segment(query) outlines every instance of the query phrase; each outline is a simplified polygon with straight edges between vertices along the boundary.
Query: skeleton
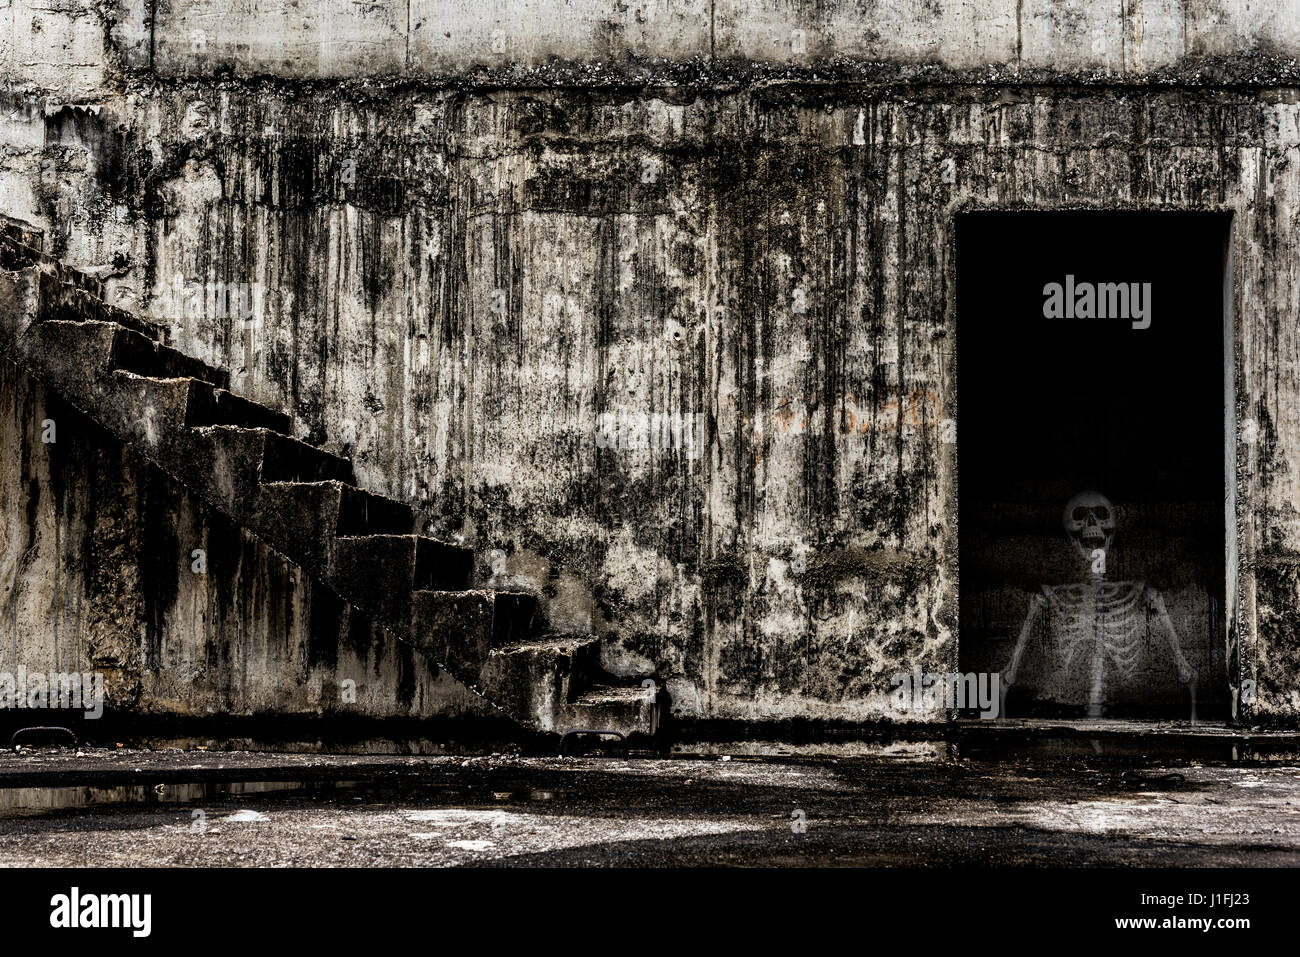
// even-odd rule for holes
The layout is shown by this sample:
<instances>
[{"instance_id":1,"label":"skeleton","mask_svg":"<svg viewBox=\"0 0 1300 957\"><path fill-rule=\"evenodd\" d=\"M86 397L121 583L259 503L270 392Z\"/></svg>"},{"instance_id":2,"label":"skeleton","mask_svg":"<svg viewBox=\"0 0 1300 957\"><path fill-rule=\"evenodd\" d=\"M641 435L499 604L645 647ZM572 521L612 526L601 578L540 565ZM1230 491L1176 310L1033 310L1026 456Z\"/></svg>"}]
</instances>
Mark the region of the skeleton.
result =
<instances>
[{"instance_id":1,"label":"skeleton","mask_svg":"<svg viewBox=\"0 0 1300 957\"><path fill-rule=\"evenodd\" d=\"M1003 670L1001 713L1005 718L1005 695L1015 682L1034 623L1045 612L1049 617L1058 667L1067 669L1084 662L1091 673L1087 716L1101 717L1107 664L1124 680L1132 679L1139 665L1143 639L1154 616L1167 637L1181 682L1189 688L1192 722L1196 720L1196 672L1183 655L1179 639L1160 592L1146 586L1144 581L1106 581L1106 562L1117 524L1113 505L1099 493L1087 491L1074 496L1067 504L1063 516L1064 529L1088 568L1088 581L1056 586L1044 586L1033 597L1008 666Z\"/></svg>"}]
</instances>

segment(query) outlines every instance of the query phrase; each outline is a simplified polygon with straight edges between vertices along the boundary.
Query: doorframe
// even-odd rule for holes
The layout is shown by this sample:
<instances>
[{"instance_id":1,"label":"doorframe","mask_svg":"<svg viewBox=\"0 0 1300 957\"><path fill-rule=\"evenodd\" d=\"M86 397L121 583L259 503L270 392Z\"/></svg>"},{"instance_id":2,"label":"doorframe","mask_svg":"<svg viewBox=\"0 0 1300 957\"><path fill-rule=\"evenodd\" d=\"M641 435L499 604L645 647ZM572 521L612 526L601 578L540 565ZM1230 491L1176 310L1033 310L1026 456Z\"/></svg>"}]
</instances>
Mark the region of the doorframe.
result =
<instances>
[{"instance_id":1,"label":"doorframe","mask_svg":"<svg viewBox=\"0 0 1300 957\"><path fill-rule=\"evenodd\" d=\"M1224 365L1225 517L1225 659L1229 696L1229 724L1248 725L1254 717L1254 698L1242 701L1243 682L1255 680L1257 648L1255 575L1252 562L1242 566L1241 555L1253 555L1253 469L1240 424L1249 414L1249 399L1245 383L1243 331L1239 318L1243 313L1238 304L1237 255L1241 219L1232 207L1223 206L1215 210L1226 215L1223 260Z\"/></svg>"},{"instance_id":2,"label":"doorframe","mask_svg":"<svg viewBox=\"0 0 1300 957\"><path fill-rule=\"evenodd\" d=\"M952 611L938 622L955 636L946 660L952 673L960 668L960 584L958 515L960 424L958 393L960 366L956 353L957 303L957 264L956 229L958 218L983 213L1098 212L1199 213L1223 217L1223 420L1221 438L1224 444L1224 552L1223 633L1226 674L1215 678L1227 682L1229 709L1227 724L1234 726L1250 724L1254 714L1254 696L1242 696L1243 681L1256 679L1255 578L1251 564L1242 565L1241 556L1253 554L1253 527L1250 517L1254 475L1240 427L1248 408L1242 359L1243 354L1235 252L1241 226L1236 207L1226 204L1167 204L1144 202L1064 202L1006 203L965 199L949 204L942 226L948 232L943 246L948 261L943 272L947 281L945 337L952 346L941 355L942 400L955 424L956 442L938 444L940 473L948 521L939 568L944 606ZM1198 675L1198 685L1204 687L1208 676Z\"/></svg>"}]
</instances>

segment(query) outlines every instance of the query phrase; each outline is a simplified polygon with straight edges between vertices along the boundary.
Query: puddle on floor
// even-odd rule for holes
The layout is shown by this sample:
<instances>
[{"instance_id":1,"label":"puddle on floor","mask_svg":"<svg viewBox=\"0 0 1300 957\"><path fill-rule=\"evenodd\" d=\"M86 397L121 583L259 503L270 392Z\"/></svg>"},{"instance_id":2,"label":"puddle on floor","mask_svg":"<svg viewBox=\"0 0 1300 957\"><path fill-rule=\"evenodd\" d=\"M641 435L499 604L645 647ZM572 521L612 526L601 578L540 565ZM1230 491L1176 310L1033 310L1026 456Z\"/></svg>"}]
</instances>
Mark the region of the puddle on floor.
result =
<instances>
[{"instance_id":1,"label":"puddle on floor","mask_svg":"<svg viewBox=\"0 0 1300 957\"><path fill-rule=\"evenodd\" d=\"M219 801L226 798L297 792L346 790L358 786L356 781L309 782L295 781L235 781L231 782L172 783L143 786L69 786L0 788L0 818L36 816L60 810L88 808L104 805L161 805Z\"/></svg>"},{"instance_id":2,"label":"puddle on floor","mask_svg":"<svg viewBox=\"0 0 1300 957\"><path fill-rule=\"evenodd\" d=\"M0 820L41 816L62 811L121 805L134 806L203 804L210 805L237 798L262 797L275 798L342 799L336 792L346 792L347 799L354 802L368 800L398 802L405 800L428 799L440 804L471 804L475 806L557 801L569 795L567 790L542 790L490 791L428 783L393 785L360 780L280 781L243 781L157 784L146 786L88 786L0 787Z\"/></svg>"}]
</instances>

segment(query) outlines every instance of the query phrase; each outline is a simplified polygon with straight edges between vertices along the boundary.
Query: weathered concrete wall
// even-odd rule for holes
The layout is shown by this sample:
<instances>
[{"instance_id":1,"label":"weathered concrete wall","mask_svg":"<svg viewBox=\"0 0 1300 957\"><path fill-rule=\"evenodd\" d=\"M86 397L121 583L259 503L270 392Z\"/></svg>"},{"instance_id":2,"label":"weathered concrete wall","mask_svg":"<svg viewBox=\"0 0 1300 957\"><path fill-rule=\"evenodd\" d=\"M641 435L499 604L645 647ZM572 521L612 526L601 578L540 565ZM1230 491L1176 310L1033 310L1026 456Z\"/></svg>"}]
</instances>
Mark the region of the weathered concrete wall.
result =
<instances>
[{"instance_id":1,"label":"weathered concrete wall","mask_svg":"<svg viewBox=\"0 0 1300 957\"><path fill-rule=\"evenodd\" d=\"M710 717L881 717L894 671L956 666L955 455L939 424L955 416L950 214L972 206L1232 209L1239 413L1258 424L1259 442L1241 444L1242 667L1259 681L1258 715L1300 718L1296 564L1300 549L1293 437L1300 426L1293 319L1300 291L1293 220L1300 194L1296 3L992 4L784 4L640 5L344 4L231 13L211 3L124 7L100 54L115 80L11 56L23 88L7 94L0 197L10 213L49 228L56 253L107 277L121 299L171 326L178 346L231 369L237 390L296 414L300 434L354 457L361 482L427 509L433 530L503 554L483 577L548 594L554 620L611 636L609 668L664 676L679 714ZM601 448L598 415L619 412L704 414L705 452ZM252 310L190 305L220 282L249 293ZM364 83L358 74L406 78Z\"/></svg>"},{"instance_id":2,"label":"weathered concrete wall","mask_svg":"<svg viewBox=\"0 0 1300 957\"><path fill-rule=\"evenodd\" d=\"M1235 209L1245 357L1290 299L1294 240L1281 225L1297 182L1281 159L1294 142L1297 111L1285 98L1251 93L944 91L941 103L900 95L702 96L687 102L570 92L500 93L489 99L409 93L372 103L334 91L315 95L206 84L157 88L133 113L109 121L156 133L116 181L133 252L118 285L172 325L182 348L234 370L239 390L298 414L302 434L355 457L363 483L428 509L436 531L506 552L504 579L551 593L556 621L615 637L614 669L659 671L684 714L877 717L895 669L944 667L953 654L952 462L936 424L952 412L949 213L964 205L1117 205ZM594 424L602 411L705 413L706 454L600 448ZM261 293L253 315L188 314L171 278L248 284ZM1261 421L1288 417L1293 399L1276 384L1250 401ZM1284 200L1258 205L1259 190Z\"/></svg>"},{"instance_id":3,"label":"weathered concrete wall","mask_svg":"<svg viewBox=\"0 0 1300 957\"><path fill-rule=\"evenodd\" d=\"M1061 71L1141 76L1172 68L1188 57L1225 56L1256 50L1287 58L1300 52L1299 0L1128 0L1124 2L1037 0L843 0L631 0L400 0L230 3L223 0L120 0L107 4L70 0L49 6L14 0L0 11L0 60L12 78L71 97L106 93L117 70L144 70L167 76L208 76L216 71L293 78L355 78L361 76L408 76L464 80L478 70L539 79L652 75L666 63L752 64L781 67L837 62L881 62L960 70L1000 65L1010 72Z\"/></svg>"},{"instance_id":4,"label":"weathered concrete wall","mask_svg":"<svg viewBox=\"0 0 1300 957\"><path fill-rule=\"evenodd\" d=\"M423 656L390 638L283 559L195 501L181 487L5 360L0 361L0 554L0 606L3 610L0 673L102 672L106 715L355 715L375 718L491 716L491 709L457 683L428 666ZM203 570L196 574L194 550L202 550Z\"/></svg>"}]
</instances>

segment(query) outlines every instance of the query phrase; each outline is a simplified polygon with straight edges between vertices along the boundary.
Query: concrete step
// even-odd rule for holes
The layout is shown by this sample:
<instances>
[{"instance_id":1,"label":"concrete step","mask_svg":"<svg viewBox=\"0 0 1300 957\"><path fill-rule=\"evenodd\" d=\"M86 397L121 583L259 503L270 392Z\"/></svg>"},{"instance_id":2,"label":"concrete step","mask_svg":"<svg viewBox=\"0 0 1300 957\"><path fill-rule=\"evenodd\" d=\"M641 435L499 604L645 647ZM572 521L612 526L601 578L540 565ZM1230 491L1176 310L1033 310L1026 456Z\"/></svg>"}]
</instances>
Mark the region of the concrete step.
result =
<instances>
[{"instance_id":1,"label":"concrete step","mask_svg":"<svg viewBox=\"0 0 1300 957\"><path fill-rule=\"evenodd\" d=\"M136 397L145 401L157 397L148 393L149 388L169 395L158 401L168 408L177 400L178 380L192 380L187 389L186 425L239 425L290 434L293 426L290 417L227 391L225 373L215 374L210 367L114 322L50 320L33 325L23 338L35 369L43 380L73 398L110 398L116 388L134 379ZM116 410L128 415L132 410Z\"/></svg>"},{"instance_id":2,"label":"concrete step","mask_svg":"<svg viewBox=\"0 0 1300 957\"><path fill-rule=\"evenodd\" d=\"M24 342L39 310L39 285L38 268L33 265L21 265L25 254L19 253L15 258L13 271L0 270L0 353L22 361L27 361L23 351ZM0 256L8 248L7 244L0 240Z\"/></svg>"},{"instance_id":3,"label":"concrete step","mask_svg":"<svg viewBox=\"0 0 1300 957\"><path fill-rule=\"evenodd\" d=\"M40 377L48 384L68 393L69 397L90 396L108 383L107 374L115 370L130 372L140 376L160 379L195 378L225 390L229 384L228 374L149 338L116 322L97 320L46 319L28 327L19 345Z\"/></svg>"},{"instance_id":4,"label":"concrete step","mask_svg":"<svg viewBox=\"0 0 1300 957\"><path fill-rule=\"evenodd\" d=\"M125 440L147 446L150 452L166 462L184 453L182 445L188 437L188 414L195 392L211 391L212 385L188 377L163 379L140 376L134 373L117 370L103 384L102 400L97 406L101 421L113 432Z\"/></svg>"},{"instance_id":5,"label":"concrete step","mask_svg":"<svg viewBox=\"0 0 1300 957\"><path fill-rule=\"evenodd\" d=\"M63 270L61 276L47 270L38 270L39 296L39 319L43 321L99 321L113 323L140 334L152 341L162 341L163 332L158 326L149 321L103 301L103 290L100 280L71 270Z\"/></svg>"},{"instance_id":6,"label":"concrete step","mask_svg":"<svg viewBox=\"0 0 1300 957\"><path fill-rule=\"evenodd\" d=\"M493 593L494 610L491 646L495 648L508 646L537 633L544 628L545 616L538 598L531 593L504 591L497 591Z\"/></svg>"},{"instance_id":7,"label":"concrete step","mask_svg":"<svg viewBox=\"0 0 1300 957\"><path fill-rule=\"evenodd\" d=\"M415 531L415 515L408 506L338 481L304 482L277 481L261 483L248 501L255 504L245 507L246 523L249 528L292 560L310 569L327 569L332 558L334 542L338 537L368 535L409 535Z\"/></svg>"},{"instance_id":8,"label":"concrete step","mask_svg":"<svg viewBox=\"0 0 1300 957\"><path fill-rule=\"evenodd\" d=\"M590 685L593 676L600 673L600 639L593 636L548 635L535 639L507 644L492 649L482 672L482 690L491 698L515 713L530 715L542 732L562 729L569 703Z\"/></svg>"},{"instance_id":9,"label":"concrete step","mask_svg":"<svg viewBox=\"0 0 1300 957\"><path fill-rule=\"evenodd\" d=\"M15 222L4 222L5 217L0 217L0 267L6 270L34 269L41 259L44 240L43 235L39 230L29 229Z\"/></svg>"},{"instance_id":10,"label":"concrete step","mask_svg":"<svg viewBox=\"0 0 1300 957\"><path fill-rule=\"evenodd\" d=\"M229 387L229 375L226 371L212 368L202 361L154 341L135 331L115 325L116 330L108 360L109 368L133 372L140 375L156 378L192 377L224 389Z\"/></svg>"},{"instance_id":11,"label":"concrete step","mask_svg":"<svg viewBox=\"0 0 1300 957\"><path fill-rule=\"evenodd\" d=\"M657 689L634 685L596 684L581 692L568 706L554 730L561 733L574 730L616 731L629 738L632 734L651 736L657 733L660 716Z\"/></svg>"},{"instance_id":12,"label":"concrete step","mask_svg":"<svg viewBox=\"0 0 1300 957\"><path fill-rule=\"evenodd\" d=\"M539 617L537 597L523 593L478 590L464 591L419 590L412 595L411 641L460 680L475 683L492 649L521 642L532 636Z\"/></svg>"},{"instance_id":13,"label":"concrete step","mask_svg":"<svg viewBox=\"0 0 1300 957\"><path fill-rule=\"evenodd\" d=\"M96 391L95 383L109 369L109 357L114 339L121 327L113 323L101 322L45 321L32 324L21 337L17 347L45 385L55 388L76 405L78 399L93 399Z\"/></svg>"},{"instance_id":14,"label":"concrete step","mask_svg":"<svg viewBox=\"0 0 1300 957\"><path fill-rule=\"evenodd\" d=\"M336 482L352 484L352 470L349 461L272 430L219 425L193 428L188 431L186 460L176 463L183 479L217 502L232 515L241 515L257 497L261 484L282 482L297 483Z\"/></svg>"},{"instance_id":15,"label":"concrete step","mask_svg":"<svg viewBox=\"0 0 1300 957\"><path fill-rule=\"evenodd\" d=\"M336 539L331 562L325 578L338 593L369 596L370 605L365 609L381 620L405 623L410 620L413 591L428 590L462 591L468 589L473 565L473 551L444 543L425 536L387 534L359 536L343 536Z\"/></svg>"},{"instance_id":16,"label":"concrete step","mask_svg":"<svg viewBox=\"0 0 1300 957\"><path fill-rule=\"evenodd\" d=\"M192 393L187 422L192 426L228 425L269 430L287 436L292 434L292 420L290 416L280 413L221 388L211 388L207 390L195 389Z\"/></svg>"},{"instance_id":17,"label":"concrete step","mask_svg":"<svg viewBox=\"0 0 1300 957\"><path fill-rule=\"evenodd\" d=\"M63 281L52 272L41 272L39 276L42 320L93 321L114 321L110 308L102 300L102 287L99 282L88 277L82 277L76 282Z\"/></svg>"},{"instance_id":18,"label":"concrete step","mask_svg":"<svg viewBox=\"0 0 1300 957\"><path fill-rule=\"evenodd\" d=\"M144 425L152 418L158 422L161 438L175 438L183 426L229 425L259 428L286 434L292 431L290 418L235 395L209 381L189 374L159 375L113 367L113 353L125 339L135 344L127 349L140 357L155 345L143 337L114 323L93 321L79 322L52 320L31 325L20 343L25 360L42 380L128 440L139 438L148 431Z\"/></svg>"},{"instance_id":19,"label":"concrete step","mask_svg":"<svg viewBox=\"0 0 1300 957\"><path fill-rule=\"evenodd\" d=\"M223 425L266 430L286 436L290 429L290 418L194 378L153 378L115 369L110 376L115 394L101 407L106 415L115 418L123 427L114 430L119 434L143 441L151 447L174 446L179 453L189 438L187 428Z\"/></svg>"}]
</instances>

